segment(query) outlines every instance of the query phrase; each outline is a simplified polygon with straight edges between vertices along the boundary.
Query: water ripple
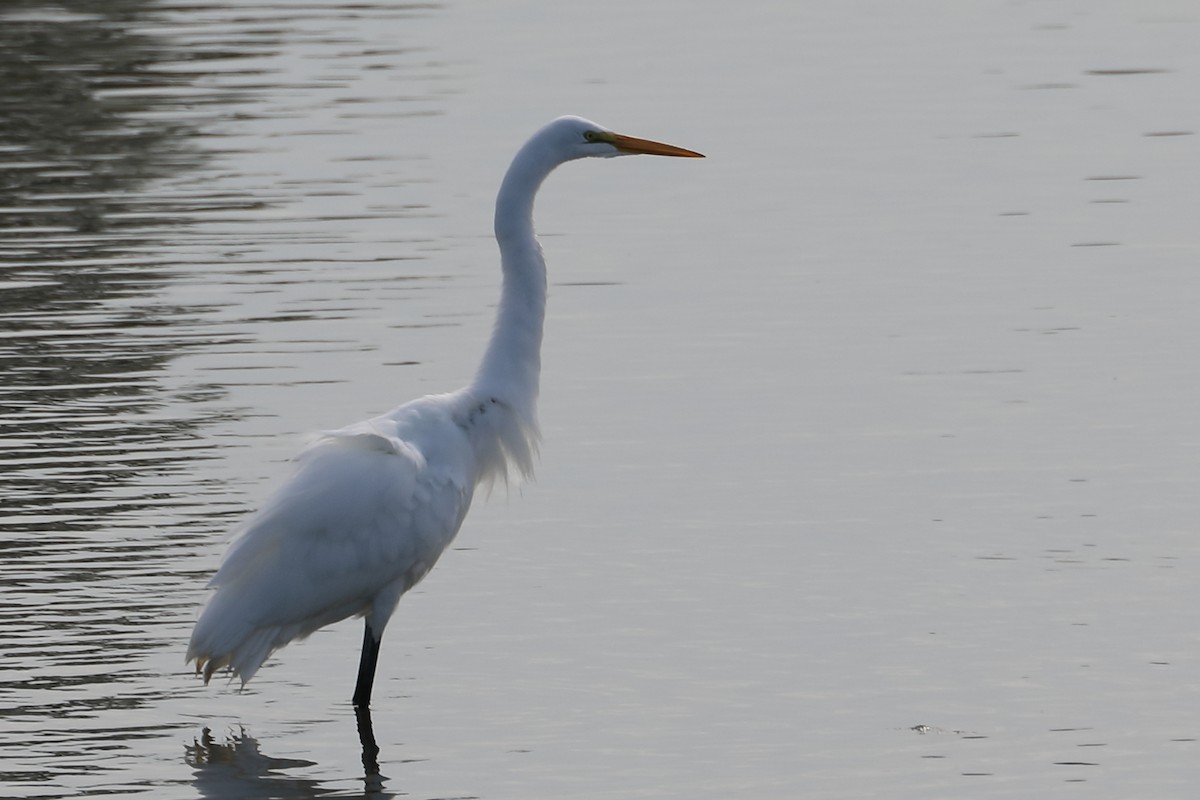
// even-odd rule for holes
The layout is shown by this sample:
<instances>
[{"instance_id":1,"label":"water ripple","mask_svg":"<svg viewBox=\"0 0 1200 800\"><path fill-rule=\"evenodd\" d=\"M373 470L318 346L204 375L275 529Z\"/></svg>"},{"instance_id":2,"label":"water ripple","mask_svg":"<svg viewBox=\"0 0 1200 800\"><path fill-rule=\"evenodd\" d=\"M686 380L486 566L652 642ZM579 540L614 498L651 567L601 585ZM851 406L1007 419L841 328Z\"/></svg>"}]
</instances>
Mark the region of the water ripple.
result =
<instances>
[{"instance_id":1,"label":"water ripple","mask_svg":"<svg viewBox=\"0 0 1200 800\"><path fill-rule=\"evenodd\" d=\"M235 4L135 0L83 5L86 14L29 0L14 0L0 11L0 288L0 617L1 749L20 747L22 760L0 772L1 793L70 796L102 787L140 740L161 737L179 724L136 714L189 684L159 680L172 669L147 666L161 657L181 669L182 642L224 531L244 509L240 488L215 467L245 443L241 423L253 413L230 396L230 387L281 383L270 376L293 360L372 349L343 334L297 337L288 322L344 320L431 279L394 265L419 261L422 237L406 242L389 233L379 252L352 250L367 226L430 214L424 205L381 194L409 182L409 163L382 155L376 159L337 145L371 122L439 113L445 68L428 62L420 47L386 40L378 24L420 18L437 10L426 4L365 3L332 8L300 3ZM327 161L376 172L380 196L362 200L360 182L335 169L296 169L296 152L310 152L314 140ZM303 295L314 274L334 264L347 264L345 296ZM387 93L362 83L367 70L392 75ZM132 713L138 724L99 723L101 713ZM149 782L123 786L121 792L158 792ZM268 301L243 306L242 292Z\"/></svg>"}]
</instances>

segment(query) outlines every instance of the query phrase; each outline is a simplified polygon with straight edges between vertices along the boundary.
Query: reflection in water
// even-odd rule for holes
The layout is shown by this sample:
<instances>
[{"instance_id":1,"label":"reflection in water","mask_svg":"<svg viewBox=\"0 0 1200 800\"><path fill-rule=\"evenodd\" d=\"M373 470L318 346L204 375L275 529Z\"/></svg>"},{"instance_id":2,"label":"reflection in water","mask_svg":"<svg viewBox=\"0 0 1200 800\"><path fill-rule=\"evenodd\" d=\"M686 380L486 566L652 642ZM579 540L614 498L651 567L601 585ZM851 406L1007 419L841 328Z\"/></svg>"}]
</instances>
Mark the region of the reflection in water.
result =
<instances>
[{"instance_id":1,"label":"reflection in water","mask_svg":"<svg viewBox=\"0 0 1200 800\"><path fill-rule=\"evenodd\" d=\"M156 3L129 1L78 5L86 14L31 2L6 3L0 17L0 260L0 369L6 377L0 391L0 537L6 658L10 669L3 684L25 702L63 716L128 702L110 698L116 674L155 644L144 633L188 598L169 600L149 589L179 580L166 565L180 562L211 509L161 535L163 505L174 502L180 464L205 455L197 429L219 412L197 412L193 405L220 396L211 384L164 388L160 375L171 360L189 348L224 338L200 333L203 310L162 301L158 294L173 272L154 255L190 211L191 199L164 197L162 182L204 164L206 156L193 142L198 130L182 111L190 102L185 79L164 75L155 65L173 57L178 44L149 26ZM200 510L206 502L202 486L184 505ZM67 686L94 686L97 696L87 692L45 693Z\"/></svg>"},{"instance_id":2,"label":"reflection in water","mask_svg":"<svg viewBox=\"0 0 1200 800\"><path fill-rule=\"evenodd\" d=\"M204 157L188 141L192 126L156 114L163 97L145 90L164 85L153 66L171 50L171 41L135 26L153 3L87 4L88 14L29 2L7 3L0 17L0 255L0 369L6 377L0 391L0 482L3 609L8 666L4 687L19 692L17 701L61 715L86 714L96 706L120 706L110 695L115 672L149 647L141 631L171 606L145 589L174 578L140 566L168 562L190 537L156 535L156 508L169 492L171 472L182 458L200 455L195 430L203 419L170 410L214 394L211 387L191 386L173 395L163 392L156 376L189 343L187 334L170 326L195 317L198 310L158 303L153 294L170 275L166 266L144 255L173 210L163 206L150 188L155 182L199 164ZM54 689L97 685L96 694ZM138 213L147 206L160 208L162 216Z\"/></svg>"},{"instance_id":3,"label":"reflection in water","mask_svg":"<svg viewBox=\"0 0 1200 800\"><path fill-rule=\"evenodd\" d=\"M209 728L205 727L198 738L185 747L185 761L194 771L194 786L202 797L225 798L298 798L329 795L335 791L317 780L286 774L288 770L301 770L317 766L314 762L302 759L273 758L262 753L256 740L242 728L219 742L214 738ZM380 774L377 759L379 749L375 742L370 709L356 709L356 721L362 749L362 760L364 768L362 798L390 798L398 795L385 791L384 784L386 778Z\"/></svg>"},{"instance_id":4,"label":"reflection in water","mask_svg":"<svg viewBox=\"0 0 1200 800\"><path fill-rule=\"evenodd\" d=\"M186 386L173 396L163 396L154 375L183 350L208 341L187 328L204 310L163 303L155 294L173 273L155 254L177 225L205 206L205 198L173 197L160 188L168 178L202 165L207 156L195 143L199 129L186 109L198 100L188 89L194 77L157 69L158 63L175 59L178 43L144 25L157 4L129 0L102 4L77 4L86 14L31 2L7 3L0 22L0 220L0 337L0 366L7 377L0 398L5 447L0 468L0 493L7 507L5 530L51 532L95 530L95 513L161 502L162 492L116 491L119 486L153 481L182 456L198 455L195 429L205 421L190 413L171 413L170 407L210 399L219 391L213 386Z\"/></svg>"},{"instance_id":5,"label":"reflection in water","mask_svg":"<svg viewBox=\"0 0 1200 800\"><path fill-rule=\"evenodd\" d=\"M381 781L383 777L379 775L379 767L378 760L379 748L376 742L370 708L366 706L355 706L357 728L362 748L362 760L364 772L368 779L377 778Z\"/></svg>"},{"instance_id":6,"label":"reflection in water","mask_svg":"<svg viewBox=\"0 0 1200 800\"><path fill-rule=\"evenodd\" d=\"M207 726L192 745L186 747L185 761L194 769L196 787L202 797L224 798L245 797L264 798L314 797L330 793L314 780L283 775L284 770L316 766L313 762L301 759L272 758L261 753L257 741L242 730L220 742L214 739Z\"/></svg>"},{"instance_id":7,"label":"reflection in water","mask_svg":"<svg viewBox=\"0 0 1200 800\"><path fill-rule=\"evenodd\" d=\"M177 720L160 706L194 684L182 679L182 642L211 563L196 557L221 536L241 507L226 475L204 471L216 457L212 427L234 423L245 413L228 398L229 374L177 369L182 356L262 352L257 319L228 312L238 275L222 272L227 284L207 293L188 289L212 280L213 268L251 252L295 270L291 255L255 246L262 240L307 241L278 227L314 228L279 211L312 186L282 186L276 176L246 168L246 145L229 143L255 120L286 116L265 101L297 90L302 79L266 65L286 48L302 41L308 64L346 66L353 35L338 20L413 13L407 5L356 6L348 17L335 7L314 6L303 14L283 5L173 3L168 0L114 0L102 3L8 0L0 5L0 444L0 751L19 752L21 763L0 771L0 795L73 796L127 780L120 791L146 791L136 756L148 738L170 736ZM245 766L254 740L244 737L197 752L227 755ZM321 92L329 83L303 86L304 115L331 100ZM135 718L135 726L114 725L113 715ZM251 131L247 141L267 141L261 131ZM374 764L374 745L363 756ZM369 58L395 60L394 52Z\"/></svg>"}]
</instances>

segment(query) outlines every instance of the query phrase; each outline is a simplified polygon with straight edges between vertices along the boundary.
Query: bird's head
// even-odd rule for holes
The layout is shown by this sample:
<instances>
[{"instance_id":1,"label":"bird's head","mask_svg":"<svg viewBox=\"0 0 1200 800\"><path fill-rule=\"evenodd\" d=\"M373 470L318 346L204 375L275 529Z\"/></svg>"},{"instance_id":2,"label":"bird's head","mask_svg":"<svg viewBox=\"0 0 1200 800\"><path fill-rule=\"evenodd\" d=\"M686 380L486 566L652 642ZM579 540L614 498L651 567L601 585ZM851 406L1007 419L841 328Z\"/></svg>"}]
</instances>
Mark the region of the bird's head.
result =
<instances>
[{"instance_id":1,"label":"bird's head","mask_svg":"<svg viewBox=\"0 0 1200 800\"><path fill-rule=\"evenodd\" d=\"M541 133L551 141L564 160L591 157L610 157L640 154L680 157L703 158L702 154L675 146L619 134L589 120L575 116L564 116L555 120L545 127Z\"/></svg>"}]
</instances>

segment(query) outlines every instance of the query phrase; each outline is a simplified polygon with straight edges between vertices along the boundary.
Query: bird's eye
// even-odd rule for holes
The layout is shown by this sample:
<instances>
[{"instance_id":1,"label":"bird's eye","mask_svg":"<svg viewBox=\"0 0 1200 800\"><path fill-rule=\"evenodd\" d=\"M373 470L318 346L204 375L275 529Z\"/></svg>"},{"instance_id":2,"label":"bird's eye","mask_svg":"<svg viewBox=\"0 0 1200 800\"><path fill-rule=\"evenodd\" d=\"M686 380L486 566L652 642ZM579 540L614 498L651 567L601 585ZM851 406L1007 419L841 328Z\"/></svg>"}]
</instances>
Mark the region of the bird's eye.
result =
<instances>
[{"instance_id":1,"label":"bird's eye","mask_svg":"<svg viewBox=\"0 0 1200 800\"><path fill-rule=\"evenodd\" d=\"M586 141L590 142L594 142L598 141L598 137L597 132L589 130L584 133L584 137Z\"/></svg>"}]
</instances>

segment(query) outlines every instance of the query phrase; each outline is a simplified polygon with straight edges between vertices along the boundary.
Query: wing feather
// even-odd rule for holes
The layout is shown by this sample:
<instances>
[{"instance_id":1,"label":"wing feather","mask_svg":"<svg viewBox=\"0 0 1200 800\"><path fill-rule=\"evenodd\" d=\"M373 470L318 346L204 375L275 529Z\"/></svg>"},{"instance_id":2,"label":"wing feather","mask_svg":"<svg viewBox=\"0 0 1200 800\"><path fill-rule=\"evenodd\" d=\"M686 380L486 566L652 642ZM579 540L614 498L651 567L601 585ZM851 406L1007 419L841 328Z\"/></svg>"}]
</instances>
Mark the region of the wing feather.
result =
<instances>
[{"instance_id":1,"label":"wing feather","mask_svg":"<svg viewBox=\"0 0 1200 800\"><path fill-rule=\"evenodd\" d=\"M469 447L462 433L447 420L437 441L442 445L428 453L403 437L403 420L381 418L323 435L300 455L295 473L242 528L209 586L217 589L194 629L189 655L207 675L225 665L231 666L245 682L274 650L325 625L353 615L373 614L372 624L381 631L400 596L424 576L456 534L469 506L473 489ZM424 413L422 431L430 426L430 414ZM456 438L463 441L459 448L445 446Z\"/></svg>"}]
</instances>

